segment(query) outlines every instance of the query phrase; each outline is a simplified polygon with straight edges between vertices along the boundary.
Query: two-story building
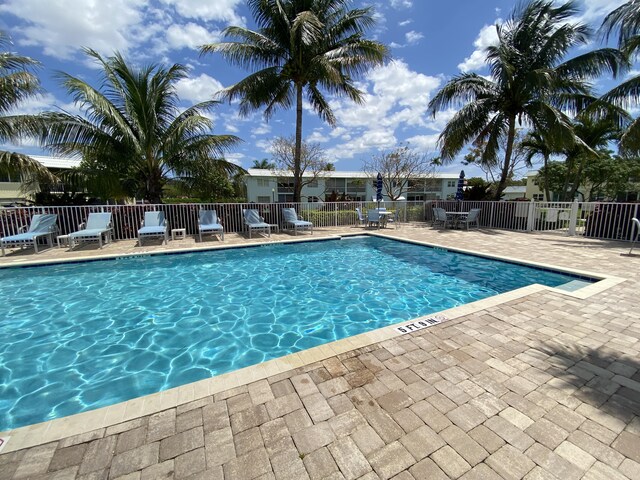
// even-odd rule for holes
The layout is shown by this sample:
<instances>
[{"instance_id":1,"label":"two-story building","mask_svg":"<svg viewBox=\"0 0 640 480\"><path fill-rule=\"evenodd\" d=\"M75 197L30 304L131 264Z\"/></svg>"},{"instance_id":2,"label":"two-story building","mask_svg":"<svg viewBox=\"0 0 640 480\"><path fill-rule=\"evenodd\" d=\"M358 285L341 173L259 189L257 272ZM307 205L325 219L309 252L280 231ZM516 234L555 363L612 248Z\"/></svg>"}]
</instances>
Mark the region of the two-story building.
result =
<instances>
[{"instance_id":1,"label":"two-story building","mask_svg":"<svg viewBox=\"0 0 640 480\"><path fill-rule=\"evenodd\" d=\"M303 187L302 192L302 200L310 202L318 201L345 200L359 201L372 200L376 194L376 179L363 172L353 171L328 171L320 173L318 177ZM245 179L247 194L247 201L260 203L293 201L293 176L291 172L276 172L266 169L249 169ZM397 185L394 193L396 197L400 196L409 201L418 201L453 198L456 194L458 174L425 174L409 180L405 185ZM383 191L385 199L389 201L389 196ZM304 174L309 179L314 177L310 174Z\"/></svg>"},{"instance_id":2,"label":"two-story building","mask_svg":"<svg viewBox=\"0 0 640 480\"><path fill-rule=\"evenodd\" d=\"M8 205L25 202L32 199L33 192L26 192L22 190L22 183L21 178L10 177L7 175L0 175L0 205ZM39 162L53 173L74 168L80 165L80 159L30 155L30 157Z\"/></svg>"}]
</instances>

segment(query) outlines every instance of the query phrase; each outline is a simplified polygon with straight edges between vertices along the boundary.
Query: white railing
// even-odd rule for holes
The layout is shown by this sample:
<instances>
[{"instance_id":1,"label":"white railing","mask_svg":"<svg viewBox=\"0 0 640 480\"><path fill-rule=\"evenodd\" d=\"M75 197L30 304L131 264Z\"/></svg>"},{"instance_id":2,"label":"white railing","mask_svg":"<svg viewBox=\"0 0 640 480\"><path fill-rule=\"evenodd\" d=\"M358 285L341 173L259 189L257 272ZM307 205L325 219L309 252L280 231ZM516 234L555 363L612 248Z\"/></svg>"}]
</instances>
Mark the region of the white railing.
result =
<instances>
[{"instance_id":1,"label":"white railing","mask_svg":"<svg viewBox=\"0 0 640 480\"><path fill-rule=\"evenodd\" d=\"M631 218L640 216L640 203L590 202L526 202L454 201L431 201L427 207L427 221L432 219L431 207L438 206L448 211L468 211L473 208L481 208L479 223L481 227L521 231L530 231L583 236L591 238L630 241L633 235Z\"/></svg>"},{"instance_id":2,"label":"white railing","mask_svg":"<svg viewBox=\"0 0 640 480\"><path fill-rule=\"evenodd\" d=\"M322 203L212 203L186 204L66 206L25 207L0 208L0 237L17 234L21 227L27 227L33 214L42 213L54 213L58 215L58 228L61 235L76 231L91 212L112 212L113 233L116 240L136 238L145 211L163 210L171 228L185 228L188 234L196 234L199 209L215 209L227 232L241 232L245 230L243 221L242 210L248 208L257 209L268 223L282 226L282 207L294 207L301 217L314 223L315 228L331 228L356 225L358 221L355 209L359 207L366 218L367 210L378 207L377 202L326 202ZM473 208L480 208L479 224L482 228L541 232L568 235L581 235L592 238L630 241L633 235L631 218L640 216L640 203L560 202L524 202L452 201L405 202L384 202L379 205L396 212L400 224L410 222L431 222L433 218L432 207L439 206L448 211L468 211Z\"/></svg>"},{"instance_id":3,"label":"white railing","mask_svg":"<svg viewBox=\"0 0 640 480\"><path fill-rule=\"evenodd\" d=\"M283 227L282 208L293 206L301 217L314 223L315 228L324 228L357 225L358 219L355 208L359 207L366 217L367 209L378 207L375 202L326 202L320 203L216 203L142 205L51 206L33 207L13 207L0 209L0 237L11 235L19 232L21 228L29 226L32 215L40 213L58 214L57 228L61 236L77 230L91 212L111 212L114 239L120 240L137 238L137 232L140 227L145 211L164 210L170 228L185 228L188 235L197 233L198 212L202 209L212 209L216 210L226 232L240 232L245 230L242 211L248 208L257 210L267 223ZM396 210L399 222L425 221L425 202L386 202L379 204L390 210Z\"/></svg>"}]
</instances>

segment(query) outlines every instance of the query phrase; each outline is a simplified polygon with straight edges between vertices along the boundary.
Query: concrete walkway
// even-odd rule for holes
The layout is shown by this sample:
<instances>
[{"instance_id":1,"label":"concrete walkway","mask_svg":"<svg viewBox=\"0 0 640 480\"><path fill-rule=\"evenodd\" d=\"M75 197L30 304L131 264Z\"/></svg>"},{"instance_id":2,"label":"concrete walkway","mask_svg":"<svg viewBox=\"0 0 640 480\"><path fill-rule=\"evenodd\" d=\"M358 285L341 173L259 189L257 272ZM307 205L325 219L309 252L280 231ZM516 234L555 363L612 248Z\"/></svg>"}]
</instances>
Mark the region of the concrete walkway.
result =
<instances>
[{"instance_id":1,"label":"concrete walkway","mask_svg":"<svg viewBox=\"0 0 640 480\"><path fill-rule=\"evenodd\" d=\"M422 225L413 225L385 233L421 241L619 276L627 281L584 300L545 290L470 314L433 327L339 355L150 415L54 442L0 455L0 479L293 479L483 479L640 480L640 256L626 256L627 244L566 237L495 231L436 231ZM49 253L54 257L65 256L58 250ZM12 264L22 254L4 260Z\"/></svg>"}]
</instances>

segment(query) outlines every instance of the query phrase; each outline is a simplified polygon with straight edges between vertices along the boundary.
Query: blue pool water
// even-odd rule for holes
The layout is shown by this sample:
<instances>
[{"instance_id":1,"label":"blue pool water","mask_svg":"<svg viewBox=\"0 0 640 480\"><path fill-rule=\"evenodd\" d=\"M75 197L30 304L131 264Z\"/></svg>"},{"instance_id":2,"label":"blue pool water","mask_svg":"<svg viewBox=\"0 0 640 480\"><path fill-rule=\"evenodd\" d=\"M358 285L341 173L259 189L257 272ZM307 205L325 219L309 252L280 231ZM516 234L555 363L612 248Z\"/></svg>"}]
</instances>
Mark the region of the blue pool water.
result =
<instances>
[{"instance_id":1,"label":"blue pool water","mask_svg":"<svg viewBox=\"0 0 640 480\"><path fill-rule=\"evenodd\" d=\"M0 431L100 407L216 375L335 340L498 294L534 283L556 286L575 280L572 276L375 237L369 237L180 254L151 256L38 267L0 269Z\"/></svg>"}]
</instances>

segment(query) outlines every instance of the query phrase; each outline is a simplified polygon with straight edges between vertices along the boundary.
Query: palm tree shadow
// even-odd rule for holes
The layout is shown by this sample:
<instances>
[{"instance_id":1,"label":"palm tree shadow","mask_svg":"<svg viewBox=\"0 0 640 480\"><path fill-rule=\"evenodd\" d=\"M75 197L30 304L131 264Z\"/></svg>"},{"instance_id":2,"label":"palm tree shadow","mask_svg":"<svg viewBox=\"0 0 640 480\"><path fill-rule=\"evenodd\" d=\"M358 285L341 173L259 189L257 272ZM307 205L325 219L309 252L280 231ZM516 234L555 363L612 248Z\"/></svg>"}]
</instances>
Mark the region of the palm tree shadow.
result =
<instances>
[{"instance_id":1,"label":"palm tree shadow","mask_svg":"<svg viewBox=\"0 0 640 480\"><path fill-rule=\"evenodd\" d=\"M606 347L594 348L577 345L565 345L551 341L540 345L535 349L548 356L544 362L553 365L545 371L555 377L548 385L554 389L553 395L568 394L627 423L640 413L640 358Z\"/></svg>"}]
</instances>

